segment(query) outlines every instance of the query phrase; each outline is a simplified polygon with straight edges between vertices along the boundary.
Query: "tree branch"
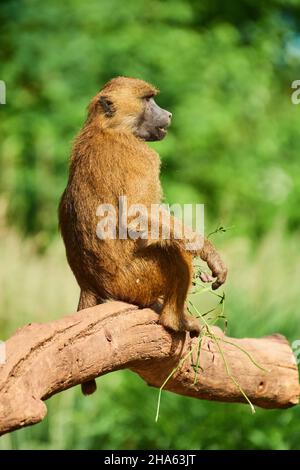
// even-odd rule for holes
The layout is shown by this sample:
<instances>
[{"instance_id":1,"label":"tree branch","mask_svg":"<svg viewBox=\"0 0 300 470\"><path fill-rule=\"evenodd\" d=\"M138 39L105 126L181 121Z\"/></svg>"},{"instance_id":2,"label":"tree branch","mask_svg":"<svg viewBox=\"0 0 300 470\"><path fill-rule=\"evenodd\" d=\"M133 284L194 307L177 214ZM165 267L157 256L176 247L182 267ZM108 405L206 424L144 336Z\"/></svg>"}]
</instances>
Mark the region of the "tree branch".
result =
<instances>
[{"instance_id":1,"label":"tree branch","mask_svg":"<svg viewBox=\"0 0 300 470\"><path fill-rule=\"evenodd\" d=\"M197 398L231 402L246 402L240 390L229 375L216 341L208 337L203 337L201 348L200 365L195 383L195 372L192 366L197 360L197 338L192 339L184 333L170 333L157 323L158 315L150 309L142 309L120 302L109 302L45 324L30 324L18 330L6 343L7 362L0 366L0 434L39 422L45 417L47 410L44 401L52 395L85 381L120 369L129 368L138 374L150 385L160 387L166 378L183 357L192 349L192 357L186 359L167 383L165 389L180 394ZM259 339L229 339L217 328L213 328L214 334L223 339L218 341L232 375L253 403L263 408L284 408L298 404L299 394L298 371L292 351L284 337L276 335ZM246 350L257 363L269 372L261 371L240 348Z\"/></svg>"}]
</instances>

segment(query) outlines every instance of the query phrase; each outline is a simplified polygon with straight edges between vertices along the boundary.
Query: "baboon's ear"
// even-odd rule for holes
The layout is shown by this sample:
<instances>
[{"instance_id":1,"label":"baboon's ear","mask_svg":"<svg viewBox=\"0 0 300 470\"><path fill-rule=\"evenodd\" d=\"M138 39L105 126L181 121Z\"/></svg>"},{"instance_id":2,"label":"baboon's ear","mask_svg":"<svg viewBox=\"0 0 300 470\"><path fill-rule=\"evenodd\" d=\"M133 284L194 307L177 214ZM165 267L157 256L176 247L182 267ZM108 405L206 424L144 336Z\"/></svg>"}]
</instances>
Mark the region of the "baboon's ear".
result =
<instances>
[{"instance_id":1,"label":"baboon's ear","mask_svg":"<svg viewBox=\"0 0 300 470\"><path fill-rule=\"evenodd\" d=\"M99 103L106 117L112 117L115 113L115 109L113 103L109 99L104 96L100 96L99 101Z\"/></svg>"}]
</instances>

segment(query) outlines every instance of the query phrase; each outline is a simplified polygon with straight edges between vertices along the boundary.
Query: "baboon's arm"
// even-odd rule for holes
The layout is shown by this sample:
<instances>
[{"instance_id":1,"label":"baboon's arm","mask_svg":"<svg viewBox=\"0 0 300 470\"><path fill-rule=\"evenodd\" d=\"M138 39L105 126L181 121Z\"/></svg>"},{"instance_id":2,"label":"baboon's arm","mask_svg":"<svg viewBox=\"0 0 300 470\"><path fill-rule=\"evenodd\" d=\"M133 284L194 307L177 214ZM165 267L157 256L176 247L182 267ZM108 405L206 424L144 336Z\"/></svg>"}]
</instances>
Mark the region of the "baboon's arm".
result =
<instances>
[{"instance_id":1,"label":"baboon's arm","mask_svg":"<svg viewBox=\"0 0 300 470\"><path fill-rule=\"evenodd\" d=\"M165 247L175 244L183 250L188 251L195 256L200 256L201 259L206 262L216 280L212 285L212 289L217 289L225 282L227 274L227 269L219 254L212 243L202 235L192 230L188 225L184 225L180 219L175 217L164 207L160 207L160 209L146 218L140 218L138 228L132 220L128 225L129 234L134 236L139 239L142 247L154 245L159 245Z\"/></svg>"}]
</instances>

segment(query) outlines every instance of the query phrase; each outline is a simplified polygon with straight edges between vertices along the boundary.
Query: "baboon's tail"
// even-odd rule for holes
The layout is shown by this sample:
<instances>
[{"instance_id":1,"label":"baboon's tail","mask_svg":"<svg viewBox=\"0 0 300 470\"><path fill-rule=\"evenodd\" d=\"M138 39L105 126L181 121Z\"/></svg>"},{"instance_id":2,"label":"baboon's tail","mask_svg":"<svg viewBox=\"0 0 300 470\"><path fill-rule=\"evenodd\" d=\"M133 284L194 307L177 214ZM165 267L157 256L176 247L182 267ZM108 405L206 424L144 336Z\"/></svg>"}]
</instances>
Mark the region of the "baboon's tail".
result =
<instances>
[{"instance_id":1,"label":"baboon's tail","mask_svg":"<svg viewBox=\"0 0 300 470\"><path fill-rule=\"evenodd\" d=\"M95 295L90 292L85 291L81 290L77 311L97 305L99 303L96 298ZM95 379L93 379L82 383L81 386L82 393L87 396L92 394L96 391L97 387Z\"/></svg>"}]
</instances>

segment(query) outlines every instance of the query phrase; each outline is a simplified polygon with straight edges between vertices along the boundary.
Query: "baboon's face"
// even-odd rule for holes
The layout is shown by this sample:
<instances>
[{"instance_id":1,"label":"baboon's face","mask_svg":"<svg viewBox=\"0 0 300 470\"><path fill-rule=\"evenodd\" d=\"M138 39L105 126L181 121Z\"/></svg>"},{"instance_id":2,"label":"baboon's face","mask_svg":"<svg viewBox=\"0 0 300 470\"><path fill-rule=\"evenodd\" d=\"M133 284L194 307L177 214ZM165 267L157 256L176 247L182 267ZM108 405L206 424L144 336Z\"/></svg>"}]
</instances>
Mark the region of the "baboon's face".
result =
<instances>
[{"instance_id":1,"label":"baboon's face","mask_svg":"<svg viewBox=\"0 0 300 470\"><path fill-rule=\"evenodd\" d=\"M93 100L90 107L90 114L97 113L98 106L100 105L101 124L103 128L115 129L119 131L130 132L140 139L147 141L155 141L163 139L167 133L167 129L171 122L172 114L168 111L161 108L156 104L154 98L158 91L155 87L141 80L124 77L117 77L106 84L99 94Z\"/></svg>"},{"instance_id":2,"label":"baboon's face","mask_svg":"<svg viewBox=\"0 0 300 470\"><path fill-rule=\"evenodd\" d=\"M153 96L147 96L142 98L143 102L143 111L138 118L136 129L134 133L138 137L146 141L156 141L161 140L165 137L167 133L167 129L171 122L172 113L159 107L156 103Z\"/></svg>"}]
</instances>

